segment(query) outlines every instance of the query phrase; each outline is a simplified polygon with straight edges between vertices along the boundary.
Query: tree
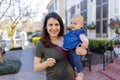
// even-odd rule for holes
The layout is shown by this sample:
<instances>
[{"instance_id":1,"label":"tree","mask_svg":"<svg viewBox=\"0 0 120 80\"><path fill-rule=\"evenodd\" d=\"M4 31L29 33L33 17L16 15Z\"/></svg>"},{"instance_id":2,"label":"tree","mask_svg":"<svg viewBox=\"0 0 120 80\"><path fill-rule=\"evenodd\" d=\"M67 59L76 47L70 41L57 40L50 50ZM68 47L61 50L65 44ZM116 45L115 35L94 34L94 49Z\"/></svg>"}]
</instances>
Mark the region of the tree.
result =
<instances>
[{"instance_id":1,"label":"tree","mask_svg":"<svg viewBox=\"0 0 120 80\"><path fill-rule=\"evenodd\" d=\"M2 22L3 21L7 19L8 20L10 21L8 21L9 25L7 26L11 35L10 38L11 36L11 46L13 47L17 45L15 37L18 24L21 23L23 22L21 21L24 21L30 18L32 13L29 6L28 6L24 4L21 5L20 2L20 0L1 0L0 3L0 10L1 8L0 13L3 13L1 14L0 15L0 27L1 29L6 26L2 25L4 26L1 26ZM16 10L17 8L17 13L16 15L16 11L13 10ZM3 8L2 10L3 6L5 6L4 9ZM0 55L2 58L1 54ZM0 59L2 59L1 57Z\"/></svg>"},{"instance_id":2,"label":"tree","mask_svg":"<svg viewBox=\"0 0 120 80\"><path fill-rule=\"evenodd\" d=\"M11 5L11 0L10 1L8 6L5 10L5 12L4 10L1 16L0 14L0 21L4 16L6 12L7 12ZM1 51L0 53L0 62L2 63L3 62L2 53ZM0 6L1 8L2 4L5 0L1 0L0 2ZM1 26L0 25L0 27L1 27Z\"/></svg>"},{"instance_id":3,"label":"tree","mask_svg":"<svg viewBox=\"0 0 120 80\"><path fill-rule=\"evenodd\" d=\"M11 5L11 0L10 0L8 6L5 10L0 17L0 21L4 16L6 12L7 12ZM1 6L4 0L3 0L0 2L0 6Z\"/></svg>"}]
</instances>

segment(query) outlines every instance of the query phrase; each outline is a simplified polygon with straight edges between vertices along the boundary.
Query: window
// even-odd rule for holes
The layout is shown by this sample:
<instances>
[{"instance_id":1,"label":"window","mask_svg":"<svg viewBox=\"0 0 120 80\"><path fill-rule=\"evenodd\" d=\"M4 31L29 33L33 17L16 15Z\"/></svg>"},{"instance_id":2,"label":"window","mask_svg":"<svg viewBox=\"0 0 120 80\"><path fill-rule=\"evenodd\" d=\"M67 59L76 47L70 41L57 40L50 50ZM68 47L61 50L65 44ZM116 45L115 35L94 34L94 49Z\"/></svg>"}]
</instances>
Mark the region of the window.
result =
<instances>
[{"instance_id":1,"label":"window","mask_svg":"<svg viewBox=\"0 0 120 80\"><path fill-rule=\"evenodd\" d=\"M100 19L101 13L101 7L97 7L96 14L96 19Z\"/></svg>"},{"instance_id":2,"label":"window","mask_svg":"<svg viewBox=\"0 0 120 80\"><path fill-rule=\"evenodd\" d=\"M102 23L100 21L96 21L96 37L101 37L100 31L102 30L100 30L101 28L100 29L101 25L100 23Z\"/></svg>"},{"instance_id":3,"label":"window","mask_svg":"<svg viewBox=\"0 0 120 80\"><path fill-rule=\"evenodd\" d=\"M103 5L103 18L106 18L108 13L107 8L108 10L107 5Z\"/></svg>"},{"instance_id":4,"label":"window","mask_svg":"<svg viewBox=\"0 0 120 80\"><path fill-rule=\"evenodd\" d=\"M84 0L84 9L87 9L87 0Z\"/></svg>"},{"instance_id":5,"label":"window","mask_svg":"<svg viewBox=\"0 0 120 80\"><path fill-rule=\"evenodd\" d=\"M95 36L100 37L105 37L103 36L102 35L107 35L107 31L108 29L107 25L108 13L108 5L107 1L109 0L96 0L96 5L97 3L96 8L96 31L97 35ZM106 37L107 37L108 36L106 36Z\"/></svg>"},{"instance_id":6,"label":"window","mask_svg":"<svg viewBox=\"0 0 120 80\"><path fill-rule=\"evenodd\" d=\"M80 11L82 16L83 16L86 24L87 20L87 0L83 0L81 3L81 11Z\"/></svg>"},{"instance_id":7,"label":"window","mask_svg":"<svg viewBox=\"0 0 120 80\"><path fill-rule=\"evenodd\" d=\"M101 0L96 0L96 5L100 5L101 4Z\"/></svg>"},{"instance_id":8,"label":"window","mask_svg":"<svg viewBox=\"0 0 120 80\"><path fill-rule=\"evenodd\" d=\"M100 33L100 28L101 24L100 26L100 21L96 21L96 32L99 33Z\"/></svg>"},{"instance_id":9,"label":"window","mask_svg":"<svg viewBox=\"0 0 120 80\"><path fill-rule=\"evenodd\" d=\"M81 4L81 11L85 10L84 9L84 1L82 1Z\"/></svg>"},{"instance_id":10,"label":"window","mask_svg":"<svg viewBox=\"0 0 120 80\"><path fill-rule=\"evenodd\" d=\"M87 12L84 12L84 18L86 22L87 20Z\"/></svg>"},{"instance_id":11,"label":"window","mask_svg":"<svg viewBox=\"0 0 120 80\"><path fill-rule=\"evenodd\" d=\"M106 33L107 31L107 20L103 20L103 33Z\"/></svg>"},{"instance_id":12,"label":"window","mask_svg":"<svg viewBox=\"0 0 120 80\"><path fill-rule=\"evenodd\" d=\"M71 16L72 18L75 14L75 6L71 7Z\"/></svg>"}]
</instances>

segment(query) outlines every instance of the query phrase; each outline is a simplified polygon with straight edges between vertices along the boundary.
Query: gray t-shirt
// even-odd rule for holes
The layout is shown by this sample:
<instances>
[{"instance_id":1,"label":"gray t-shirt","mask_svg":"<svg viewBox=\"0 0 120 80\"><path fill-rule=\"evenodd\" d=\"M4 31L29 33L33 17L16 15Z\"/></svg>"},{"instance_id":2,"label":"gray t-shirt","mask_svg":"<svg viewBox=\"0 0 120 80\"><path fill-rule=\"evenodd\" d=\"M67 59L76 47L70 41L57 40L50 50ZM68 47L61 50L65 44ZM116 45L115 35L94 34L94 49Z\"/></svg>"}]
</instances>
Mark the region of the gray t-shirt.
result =
<instances>
[{"instance_id":1,"label":"gray t-shirt","mask_svg":"<svg viewBox=\"0 0 120 80\"><path fill-rule=\"evenodd\" d=\"M64 56L61 52L60 54L60 51L59 51L53 47L49 48L46 48L43 44L42 42L39 42L37 46L36 45L35 56L40 58L44 57L45 59L50 58L54 58L56 60L56 64L52 67L50 67L46 68L46 74L47 80L74 80L75 78L75 73L72 66L71 66L69 62Z\"/></svg>"}]
</instances>

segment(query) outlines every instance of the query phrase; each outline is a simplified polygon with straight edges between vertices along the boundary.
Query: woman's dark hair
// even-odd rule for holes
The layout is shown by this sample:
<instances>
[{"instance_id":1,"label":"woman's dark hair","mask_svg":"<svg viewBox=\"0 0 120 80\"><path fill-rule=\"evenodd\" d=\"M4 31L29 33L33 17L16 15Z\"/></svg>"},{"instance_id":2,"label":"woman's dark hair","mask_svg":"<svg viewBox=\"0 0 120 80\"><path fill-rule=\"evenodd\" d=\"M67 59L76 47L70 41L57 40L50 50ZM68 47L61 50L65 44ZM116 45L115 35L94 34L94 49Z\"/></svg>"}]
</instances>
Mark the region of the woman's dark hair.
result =
<instances>
[{"instance_id":1,"label":"woman's dark hair","mask_svg":"<svg viewBox=\"0 0 120 80\"><path fill-rule=\"evenodd\" d=\"M42 30L42 36L41 40L45 46L46 47L53 47L54 45L51 41L48 33L46 28L47 26L48 19L53 18L57 20L58 20L58 21L60 25L60 34L59 32L58 36L63 36L64 34L64 26L63 22L61 18L57 13L53 12L52 12L47 15L46 16L44 20L44 22Z\"/></svg>"}]
</instances>

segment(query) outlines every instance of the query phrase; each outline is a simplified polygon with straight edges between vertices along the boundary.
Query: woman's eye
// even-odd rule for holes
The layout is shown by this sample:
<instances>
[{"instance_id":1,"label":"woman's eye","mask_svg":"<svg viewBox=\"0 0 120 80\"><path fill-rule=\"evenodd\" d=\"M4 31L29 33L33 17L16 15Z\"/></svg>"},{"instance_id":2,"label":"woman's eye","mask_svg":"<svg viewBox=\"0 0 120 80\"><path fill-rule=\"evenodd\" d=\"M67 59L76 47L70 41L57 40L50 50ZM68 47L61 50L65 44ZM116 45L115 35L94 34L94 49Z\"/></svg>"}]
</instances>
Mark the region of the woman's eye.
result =
<instances>
[{"instance_id":1,"label":"woman's eye","mask_svg":"<svg viewBox=\"0 0 120 80\"><path fill-rule=\"evenodd\" d=\"M53 24L49 24L49 26L53 26Z\"/></svg>"},{"instance_id":2,"label":"woman's eye","mask_svg":"<svg viewBox=\"0 0 120 80\"><path fill-rule=\"evenodd\" d=\"M59 26L59 24L55 24L55 26Z\"/></svg>"}]
</instances>

